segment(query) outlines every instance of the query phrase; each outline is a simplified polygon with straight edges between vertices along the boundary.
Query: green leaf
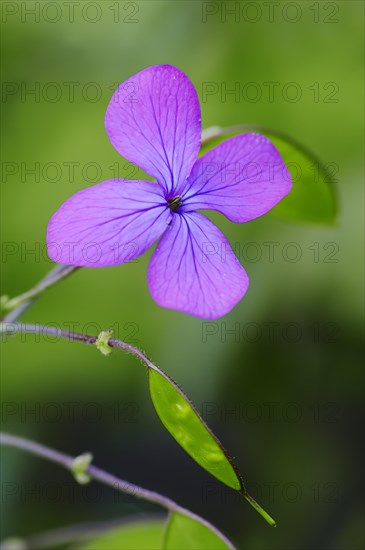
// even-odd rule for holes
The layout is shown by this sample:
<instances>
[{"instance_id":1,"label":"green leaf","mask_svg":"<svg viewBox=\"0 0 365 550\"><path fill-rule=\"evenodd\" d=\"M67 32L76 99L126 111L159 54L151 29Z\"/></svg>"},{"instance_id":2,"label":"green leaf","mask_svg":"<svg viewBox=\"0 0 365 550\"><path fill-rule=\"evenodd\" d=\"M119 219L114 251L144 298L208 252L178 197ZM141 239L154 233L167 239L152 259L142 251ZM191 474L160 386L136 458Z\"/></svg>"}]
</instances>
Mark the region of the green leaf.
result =
<instances>
[{"instance_id":1,"label":"green leaf","mask_svg":"<svg viewBox=\"0 0 365 550\"><path fill-rule=\"evenodd\" d=\"M240 492L251 505L272 526L276 525L275 521L262 509L246 491L242 479L229 455L220 442L207 426L195 407L178 385L160 369L149 362L148 369L149 386L151 398L159 418L170 433L181 446L199 465L224 484Z\"/></svg>"},{"instance_id":2,"label":"green leaf","mask_svg":"<svg viewBox=\"0 0 365 550\"><path fill-rule=\"evenodd\" d=\"M225 550L234 548L230 542L218 531L208 524L204 523L198 518L188 516L181 513L174 512L170 516L169 522L166 529L163 548L165 550Z\"/></svg>"},{"instance_id":3,"label":"green leaf","mask_svg":"<svg viewBox=\"0 0 365 550\"><path fill-rule=\"evenodd\" d=\"M197 463L219 480L235 490L242 490L242 481L226 451L207 426L193 405L179 387L163 373L149 368L149 381L150 395L158 415L164 425L174 438Z\"/></svg>"},{"instance_id":4,"label":"green leaf","mask_svg":"<svg viewBox=\"0 0 365 550\"><path fill-rule=\"evenodd\" d=\"M134 520L117 528L108 529L100 535L76 547L80 550L178 550L236 550L227 538L208 522L192 513L182 510L170 512L168 521L152 519Z\"/></svg>"},{"instance_id":5,"label":"green leaf","mask_svg":"<svg viewBox=\"0 0 365 550\"><path fill-rule=\"evenodd\" d=\"M203 131L201 154L228 138L238 134L253 132L261 133L270 139L279 151L293 178L293 187L290 193L271 211L279 216L290 220L331 224L335 222L336 216L336 198L335 185L338 168L335 162L323 163L307 148L292 138L278 131L259 126L245 125L240 125L228 128L213 127Z\"/></svg>"},{"instance_id":6,"label":"green leaf","mask_svg":"<svg viewBox=\"0 0 365 550\"><path fill-rule=\"evenodd\" d=\"M78 548L84 550L161 550L166 526L165 520L144 520L142 521L136 521L118 528L110 530Z\"/></svg>"}]
</instances>

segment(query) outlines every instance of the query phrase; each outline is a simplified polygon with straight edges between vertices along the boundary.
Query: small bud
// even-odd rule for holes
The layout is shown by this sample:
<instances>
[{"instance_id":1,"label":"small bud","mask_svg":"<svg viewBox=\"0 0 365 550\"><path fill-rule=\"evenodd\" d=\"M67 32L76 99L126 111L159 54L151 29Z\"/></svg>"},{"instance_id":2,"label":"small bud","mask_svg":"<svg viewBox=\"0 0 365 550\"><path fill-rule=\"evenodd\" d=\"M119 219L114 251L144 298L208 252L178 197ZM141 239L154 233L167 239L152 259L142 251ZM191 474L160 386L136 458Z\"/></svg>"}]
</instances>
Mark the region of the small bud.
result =
<instances>
[{"instance_id":1,"label":"small bud","mask_svg":"<svg viewBox=\"0 0 365 550\"><path fill-rule=\"evenodd\" d=\"M80 455L73 460L70 467L71 471L74 475L75 479L79 484L84 485L91 481L91 476L87 473L87 469L88 469L93 459L93 455L90 453L85 453Z\"/></svg>"},{"instance_id":2,"label":"small bud","mask_svg":"<svg viewBox=\"0 0 365 550\"><path fill-rule=\"evenodd\" d=\"M106 330L108 331L103 331L99 334L95 343L96 346L99 351L104 355L110 355L112 351L112 349L108 342L112 335L113 331L111 330Z\"/></svg>"}]
</instances>

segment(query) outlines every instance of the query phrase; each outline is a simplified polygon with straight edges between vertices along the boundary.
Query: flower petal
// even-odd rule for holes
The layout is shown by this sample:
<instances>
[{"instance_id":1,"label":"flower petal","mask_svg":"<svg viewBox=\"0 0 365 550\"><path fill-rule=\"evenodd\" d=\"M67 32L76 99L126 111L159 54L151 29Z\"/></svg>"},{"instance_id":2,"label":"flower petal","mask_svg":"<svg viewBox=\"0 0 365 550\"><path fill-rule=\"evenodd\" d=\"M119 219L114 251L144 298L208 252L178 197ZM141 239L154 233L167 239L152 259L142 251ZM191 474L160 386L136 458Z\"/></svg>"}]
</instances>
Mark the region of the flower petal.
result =
<instances>
[{"instance_id":1,"label":"flower petal","mask_svg":"<svg viewBox=\"0 0 365 550\"><path fill-rule=\"evenodd\" d=\"M47 233L47 245L49 257L56 262L72 265L88 267L100 267L116 265L127 262L143 254L162 234L170 222L171 213L161 192L161 188L157 184L145 181L109 180L78 192L67 200L52 217L49 223Z\"/></svg>"},{"instance_id":2,"label":"flower petal","mask_svg":"<svg viewBox=\"0 0 365 550\"><path fill-rule=\"evenodd\" d=\"M183 198L183 211L190 211L200 209L211 209L219 211L232 221L242 223L256 218L266 213L278 203L291 189L291 177L279 153L269 139L259 134L248 133L230 138L208 152L199 159L194 166L182 194Z\"/></svg>"},{"instance_id":3,"label":"flower petal","mask_svg":"<svg viewBox=\"0 0 365 550\"><path fill-rule=\"evenodd\" d=\"M247 290L249 282L248 277L232 250L226 238L216 226L204 216L198 213L188 213L183 215L175 214L170 227L163 236L156 249L151 259L148 270L148 284L153 298L161 306L178 310L207 319L219 318L229 312L241 299Z\"/></svg>"},{"instance_id":4,"label":"flower petal","mask_svg":"<svg viewBox=\"0 0 365 550\"><path fill-rule=\"evenodd\" d=\"M199 152L201 140L201 118L199 102L195 89L187 76L178 69L169 65L160 65L147 68L121 84L113 95L106 112L105 125L111 143L122 156L141 167L145 172L153 176L164 187L166 192L170 192L181 182L185 181L190 172Z\"/></svg>"}]
</instances>

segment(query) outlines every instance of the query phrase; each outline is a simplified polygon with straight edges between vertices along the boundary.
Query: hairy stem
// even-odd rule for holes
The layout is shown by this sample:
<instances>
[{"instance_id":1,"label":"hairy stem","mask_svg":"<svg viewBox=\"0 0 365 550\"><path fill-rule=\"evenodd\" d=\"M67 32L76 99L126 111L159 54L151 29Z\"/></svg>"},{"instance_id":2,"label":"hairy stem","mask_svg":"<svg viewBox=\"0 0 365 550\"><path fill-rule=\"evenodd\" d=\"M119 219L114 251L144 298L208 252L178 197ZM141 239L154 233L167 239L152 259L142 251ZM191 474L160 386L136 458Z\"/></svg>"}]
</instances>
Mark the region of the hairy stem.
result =
<instances>
[{"instance_id":1,"label":"hairy stem","mask_svg":"<svg viewBox=\"0 0 365 550\"><path fill-rule=\"evenodd\" d=\"M180 513L189 517L204 525L211 530L227 544L228 548L234 550L232 544L223 534L207 521L190 511L182 507L169 498L162 495L154 491L142 488L117 477L93 465L89 465L86 469L87 474L93 479L98 481L116 490L150 502L162 506L170 512ZM72 466L76 458L32 441L28 439L5 433L0 433L0 445L4 445L16 448L30 453L46 459L72 471Z\"/></svg>"},{"instance_id":2,"label":"hairy stem","mask_svg":"<svg viewBox=\"0 0 365 550\"><path fill-rule=\"evenodd\" d=\"M124 518L98 522L90 522L66 526L54 529L24 538L17 537L3 540L0 544L0 550L5 550L15 548L26 550L39 550L44 549L48 550L52 547L74 543L86 542L93 538L102 536L106 534L111 530L117 529L127 525L143 520L157 521L162 519L162 513L152 514L141 514L142 518L136 517L128 517ZM15 546L14 539L19 545ZM72 548L77 548L73 545Z\"/></svg>"},{"instance_id":3,"label":"hairy stem","mask_svg":"<svg viewBox=\"0 0 365 550\"><path fill-rule=\"evenodd\" d=\"M33 334L38 334L68 339L69 340L81 342L88 344L98 344L98 337L77 333L65 331L54 327L45 326L34 324L14 323L2 322L0 325L0 334L14 335L18 333ZM125 342L109 337L106 344L112 348L117 348L132 354L149 368L159 373L171 382L173 381L156 365L139 349ZM240 492L251 505L271 526L275 527L277 522L251 497L245 488L241 478L242 487Z\"/></svg>"},{"instance_id":4,"label":"hairy stem","mask_svg":"<svg viewBox=\"0 0 365 550\"><path fill-rule=\"evenodd\" d=\"M79 267L60 264L54 267L44 278L31 289L16 297L7 300L2 304L3 310L10 312L2 319L7 322L15 322L28 308L44 291L53 286L76 271Z\"/></svg>"},{"instance_id":5,"label":"hairy stem","mask_svg":"<svg viewBox=\"0 0 365 550\"><path fill-rule=\"evenodd\" d=\"M29 334L38 334L57 337L89 344L95 344L98 337L66 331L54 327L50 327L36 324L18 323L6 322L4 321L0 323L0 334L14 335L18 333ZM139 349L125 342L111 338L108 341L108 345L113 348L117 348L130 353L143 362L147 367L162 373L162 371Z\"/></svg>"}]
</instances>

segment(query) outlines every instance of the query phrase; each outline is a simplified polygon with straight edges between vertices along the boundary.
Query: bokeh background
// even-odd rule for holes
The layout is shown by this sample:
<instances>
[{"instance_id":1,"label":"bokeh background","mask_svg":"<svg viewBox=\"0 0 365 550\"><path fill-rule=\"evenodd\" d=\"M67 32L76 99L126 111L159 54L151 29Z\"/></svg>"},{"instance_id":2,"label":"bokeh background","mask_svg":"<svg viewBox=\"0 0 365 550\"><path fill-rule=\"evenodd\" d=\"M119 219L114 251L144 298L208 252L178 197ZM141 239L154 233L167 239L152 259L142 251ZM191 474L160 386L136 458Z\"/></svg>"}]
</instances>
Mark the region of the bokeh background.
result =
<instances>
[{"instance_id":1,"label":"bokeh background","mask_svg":"<svg viewBox=\"0 0 365 550\"><path fill-rule=\"evenodd\" d=\"M172 63L190 76L202 101L203 127L244 123L260 124L285 131L312 149L325 162L337 165L338 216L333 225L300 223L271 214L245 225L235 225L218 215L212 217L233 243L252 281L248 294L230 314L213 324L156 306L146 285L146 270L151 251L133 263L109 269L82 269L38 301L24 316L24 321L51 324L93 334L113 326L115 336L138 345L184 388L232 455L254 497L277 519L278 527L273 531L247 504L202 471L175 443L159 422L149 399L145 369L132 357L117 352L105 359L91 347L43 338L11 338L1 344L2 428L73 454L92 450L96 464L130 481L160 491L215 523L241 548L249 550L321 549L357 550L363 547L362 484L362 417L363 241L362 120L363 89L362 2L232 2L166 1L108 2L93 2L2 2L2 242L2 292L14 297L40 280L52 266L44 247L47 221L61 203L79 189L115 175L117 165L120 177L139 177L109 144L102 120L114 86L150 64ZM87 488L74 488L66 471L33 457L2 449L2 536L26 536L64 525L109 519L160 510L143 502L117 495L93 483ZM223 94L238 85L240 97ZM275 82L275 95L270 97L268 82ZM209 82L214 93L203 96ZM273 257L267 243L275 243Z\"/></svg>"}]
</instances>

